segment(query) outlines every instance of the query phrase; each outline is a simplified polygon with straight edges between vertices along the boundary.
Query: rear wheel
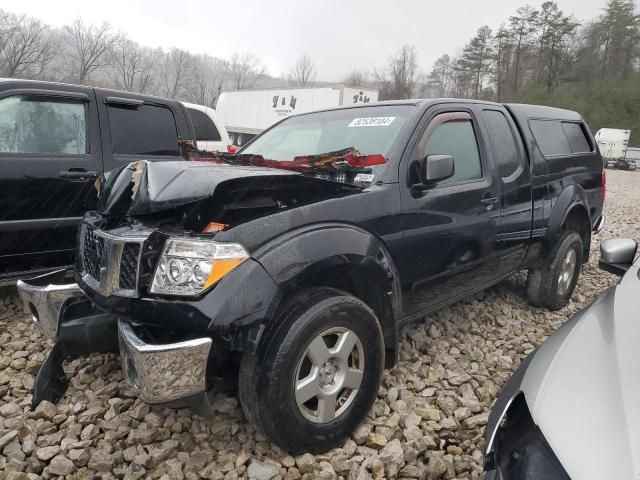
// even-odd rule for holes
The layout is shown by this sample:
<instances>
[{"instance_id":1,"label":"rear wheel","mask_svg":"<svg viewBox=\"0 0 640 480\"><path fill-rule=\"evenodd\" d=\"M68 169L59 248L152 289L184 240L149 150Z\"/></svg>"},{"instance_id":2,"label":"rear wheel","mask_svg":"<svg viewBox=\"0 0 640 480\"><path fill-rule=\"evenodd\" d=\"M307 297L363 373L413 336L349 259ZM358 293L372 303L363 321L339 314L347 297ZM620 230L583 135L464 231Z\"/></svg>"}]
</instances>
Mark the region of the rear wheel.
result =
<instances>
[{"instance_id":1,"label":"rear wheel","mask_svg":"<svg viewBox=\"0 0 640 480\"><path fill-rule=\"evenodd\" d=\"M274 443L292 453L326 451L345 439L366 416L377 394L384 363L383 337L377 318L367 305L350 295L331 289L315 289L300 293L278 319L277 328L263 340L256 355L245 354L240 367L239 393L242 406L249 420Z\"/></svg>"},{"instance_id":2,"label":"rear wheel","mask_svg":"<svg viewBox=\"0 0 640 480\"><path fill-rule=\"evenodd\" d=\"M583 244L582 239L578 233L566 230L560 237L551 254L543 266L529 271L527 282L527 295L531 304L553 310L557 310L565 306L571 297L576 286L581 269L583 257Z\"/></svg>"}]
</instances>

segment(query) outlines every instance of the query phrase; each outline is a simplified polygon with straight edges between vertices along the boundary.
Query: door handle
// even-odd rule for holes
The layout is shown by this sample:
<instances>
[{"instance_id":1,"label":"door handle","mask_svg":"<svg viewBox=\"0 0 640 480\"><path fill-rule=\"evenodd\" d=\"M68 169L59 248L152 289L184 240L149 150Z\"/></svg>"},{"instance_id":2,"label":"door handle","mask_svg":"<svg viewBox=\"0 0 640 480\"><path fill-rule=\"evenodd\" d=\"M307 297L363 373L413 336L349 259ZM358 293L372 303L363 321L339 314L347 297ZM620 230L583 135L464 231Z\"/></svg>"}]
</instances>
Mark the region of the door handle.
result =
<instances>
[{"instance_id":1,"label":"door handle","mask_svg":"<svg viewBox=\"0 0 640 480\"><path fill-rule=\"evenodd\" d=\"M67 179L76 179L81 180L93 178L97 177L98 173L95 171L89 171L83 168L71 168L68 170L59 172L59 177Z\"/></svg>"},{"instance_id":2,"label":"door handle","mask_svg":"<svg viewBox=\"0 0 640 480\"><path fill-rule=\"evenodd\" d=\"M494 205L494 204L498 203L499 197L495 196L491 193L486 193L488 194L485 194L481 201L482 204L486 206Z\"/></svg>"}]
</instances>

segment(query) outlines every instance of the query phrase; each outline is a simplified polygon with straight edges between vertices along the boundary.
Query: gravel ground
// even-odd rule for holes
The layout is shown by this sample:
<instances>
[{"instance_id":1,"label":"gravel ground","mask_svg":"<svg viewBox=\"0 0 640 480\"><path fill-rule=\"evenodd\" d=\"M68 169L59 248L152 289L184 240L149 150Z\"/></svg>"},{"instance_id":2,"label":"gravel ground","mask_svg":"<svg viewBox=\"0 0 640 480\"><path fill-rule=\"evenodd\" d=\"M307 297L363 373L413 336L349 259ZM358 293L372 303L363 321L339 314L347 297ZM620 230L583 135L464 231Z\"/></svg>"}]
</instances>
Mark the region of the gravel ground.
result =
<instances>
[{"instance_id":1,"label":"gravel ground","mask_svg":"<svg viewBox=\"0 0 640 480\"><path fill-rule=\"evenodd\" d=\"M219 396L217 417L208 422L185 410L173 410L147 406L136 399L124 382L117 357L110 355L96 355L64 364L72 383L58 406L45 402L33 413L29 407L34 376L52 344L36 332L20 308L14 287L0 290L0 473L9 479L46 478L98 478L225 479L248 478L320 479L439 478L481 478L483 435L490 405L522 359L574 313L616 282L616 278L597 269L598 253L594 254L583 272L571 305L556 313L530 308L524 300L524 282L521 274L482 294L431 315L427 321L403 328L400 360L396 368L385 373L377 400L367 420L342 447L321 455L292 458L265 440L244 419L236 398ZM626 236L640 238L640 173L609 171L606 230L599 237ZM594 239L593 251L598 252L598 238Z\"/></svg>"}]
</instances>

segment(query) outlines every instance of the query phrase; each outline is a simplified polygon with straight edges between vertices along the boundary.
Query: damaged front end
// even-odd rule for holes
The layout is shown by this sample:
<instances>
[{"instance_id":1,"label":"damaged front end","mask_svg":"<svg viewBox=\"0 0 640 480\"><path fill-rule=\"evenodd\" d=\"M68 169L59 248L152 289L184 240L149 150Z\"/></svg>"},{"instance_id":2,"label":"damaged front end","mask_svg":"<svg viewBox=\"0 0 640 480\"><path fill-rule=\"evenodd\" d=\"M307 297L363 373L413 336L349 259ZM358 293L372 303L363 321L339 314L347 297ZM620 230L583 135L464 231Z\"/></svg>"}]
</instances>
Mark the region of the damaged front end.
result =
<instances>
[{"instance_id":1,"label":"damaged front end","mask_svg":"<svg viewBox=\"0 0 640 480\"><path fill-rule=\"evenodd\" d=\"M62 361L67 358L75 358L96 352L105 353L118 351L118 343L116 325L117 317L100 309L86 297L76 283L65 282L68 272L61 270L27 280L18 281L17 287L26 310L30 312L33 324L44 337L55 339L54 347L40 369L35 381L32 399L32 409L45 400L56 403L66 390L68 381L62 368Z\"/></svg>"},{"instance_id":2,"label":"damaged front end","mask_svg":"<svg viewBox=\"0 0 640 480\"><path fill-rule=\"evenodd\" d=\"M120 352L123 371L128 382L145 402L184 406L195 405L219 378L228 375L228 363L234 352L254 349L271 306L263 299L277 297L278 287L260 264L240 244L217 241L219 233L255 219L301 206L362 192L361 187L310 176L295 171L258 166L211 162L151 162L141 161L105 174L96 184L99 194L98 211L86 214L79 230L74 283L63 282L59 274L19 282L18 287L25 305L41 332L57 342L38 375L33 396L33 407L43 400L57 401L66 389L67 382L62 369L62 360L97 352Z\"/></svg>"}]
</instances>

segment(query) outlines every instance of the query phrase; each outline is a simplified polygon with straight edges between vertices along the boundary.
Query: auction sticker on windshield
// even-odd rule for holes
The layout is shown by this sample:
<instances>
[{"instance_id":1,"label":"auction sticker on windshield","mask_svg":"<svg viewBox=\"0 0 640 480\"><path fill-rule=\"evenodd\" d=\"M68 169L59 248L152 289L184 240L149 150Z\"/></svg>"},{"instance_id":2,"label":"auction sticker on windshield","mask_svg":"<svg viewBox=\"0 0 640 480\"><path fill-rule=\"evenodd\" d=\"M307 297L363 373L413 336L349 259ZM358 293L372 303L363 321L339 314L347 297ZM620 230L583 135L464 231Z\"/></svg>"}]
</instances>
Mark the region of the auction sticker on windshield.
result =
<instances>
[{"instance_id":1,"label":"auction sticker on windshield","mask_svg":"<svg viewBox=\"0 0 640 480\"><path fill-rule=\"evenodd\" d=\"M367 117L363 118L357 118L352 121L347 127L366 127L387 126L391 124L395 119L397 117Z\"/></svg>"}]
</instances>

